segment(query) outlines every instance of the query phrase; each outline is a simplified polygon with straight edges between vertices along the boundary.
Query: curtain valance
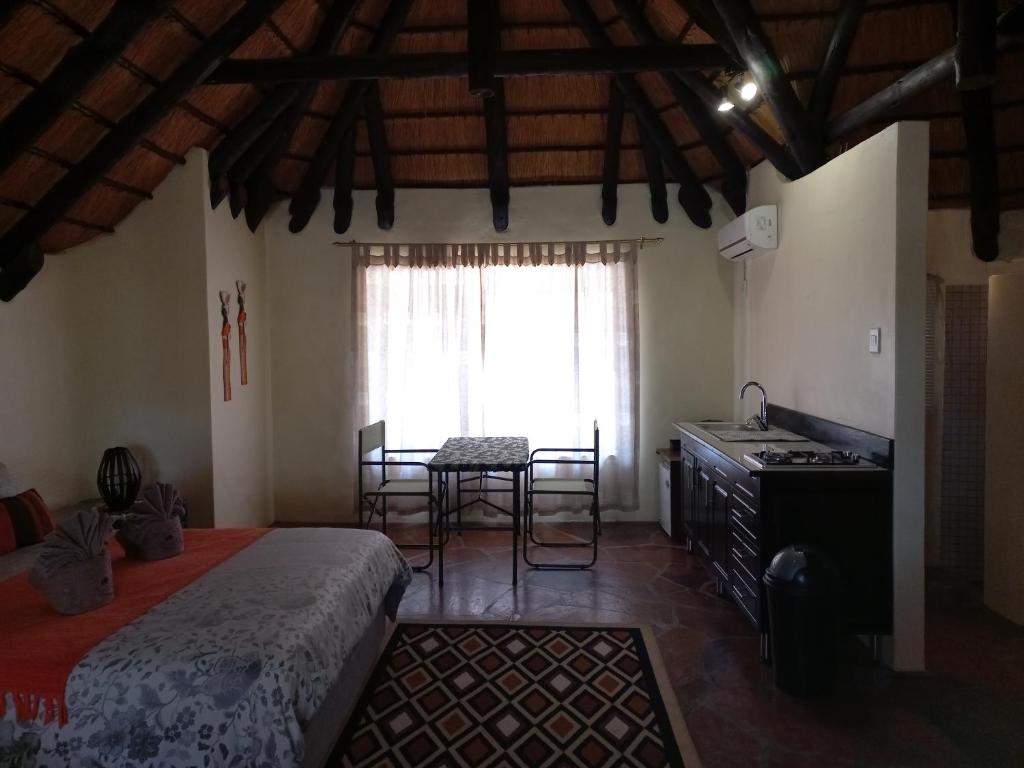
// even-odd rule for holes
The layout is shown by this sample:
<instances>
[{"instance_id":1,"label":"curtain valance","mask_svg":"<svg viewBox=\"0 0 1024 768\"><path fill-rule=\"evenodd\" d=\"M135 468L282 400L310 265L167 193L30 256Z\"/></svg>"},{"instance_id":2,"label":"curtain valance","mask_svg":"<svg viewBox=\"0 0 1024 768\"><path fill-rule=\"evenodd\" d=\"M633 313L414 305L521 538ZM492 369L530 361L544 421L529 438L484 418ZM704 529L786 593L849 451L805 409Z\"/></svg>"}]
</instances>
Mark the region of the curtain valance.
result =
<instances>
[{"instance_id":1,"label":"curtain valance","mask_svg":"<svg viewBox=\"0 0 1024 768\"><path fill-rule=\"evenodd\" d=\"M634 261L640 243L635 240L616 240L612 241L503 243L467 243L455 244L433 243L409 244L350 244L358 266L403 266L427 268L500 266L581 265L589 263L611 264Z\"/></svg>"}]
</instances>

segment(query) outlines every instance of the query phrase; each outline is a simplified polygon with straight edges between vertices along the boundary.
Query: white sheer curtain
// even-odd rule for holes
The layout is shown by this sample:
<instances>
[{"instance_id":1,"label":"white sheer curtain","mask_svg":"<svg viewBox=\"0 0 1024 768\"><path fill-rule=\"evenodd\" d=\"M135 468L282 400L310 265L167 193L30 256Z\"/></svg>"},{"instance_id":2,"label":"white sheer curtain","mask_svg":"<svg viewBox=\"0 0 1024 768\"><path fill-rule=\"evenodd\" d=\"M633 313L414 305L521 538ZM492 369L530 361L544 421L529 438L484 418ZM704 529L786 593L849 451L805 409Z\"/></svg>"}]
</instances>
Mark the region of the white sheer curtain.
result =
<instances>
[{"instance_id":1,"label":"white sheer curtain","mask_svg":"<svg viewBox=\"0 0 1024 768\"><path fill-rule=\"evenodd\" d=\"M363 424L385 419L388 447L436 448L450 435L526 435L532 447L592 447L594 419L601 428L601 505L621 509L635 509L637 424L636 262L633 244L595 244L546 244L541 252L528 246L431 246L430 257L415 259L425 247L355 248L357 410Z\"/></svg>"}]
</instances>

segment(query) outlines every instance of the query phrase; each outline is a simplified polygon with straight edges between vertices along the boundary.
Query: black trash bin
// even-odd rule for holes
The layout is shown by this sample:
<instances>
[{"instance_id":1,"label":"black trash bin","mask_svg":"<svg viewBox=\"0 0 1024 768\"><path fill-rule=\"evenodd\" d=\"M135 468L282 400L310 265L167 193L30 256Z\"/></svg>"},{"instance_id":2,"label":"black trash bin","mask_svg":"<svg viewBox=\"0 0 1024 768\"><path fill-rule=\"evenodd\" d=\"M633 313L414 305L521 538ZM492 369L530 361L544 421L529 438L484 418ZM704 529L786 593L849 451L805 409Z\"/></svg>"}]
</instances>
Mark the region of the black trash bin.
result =
<instances>
[{"instance_id":1,"label":"black trash bin","mask_svg":"<svg viewBox=\"0 0 1024 768\"><path fill-rule=\"evenodd\" d=\"M779 550L763 576L767 591L771 655L775 685L786 692L799 696L819 696L831 693L835 688L839 637L839 572L834 562L824 553L809 546L795 545Z\"/></svg>"}]
</instances>

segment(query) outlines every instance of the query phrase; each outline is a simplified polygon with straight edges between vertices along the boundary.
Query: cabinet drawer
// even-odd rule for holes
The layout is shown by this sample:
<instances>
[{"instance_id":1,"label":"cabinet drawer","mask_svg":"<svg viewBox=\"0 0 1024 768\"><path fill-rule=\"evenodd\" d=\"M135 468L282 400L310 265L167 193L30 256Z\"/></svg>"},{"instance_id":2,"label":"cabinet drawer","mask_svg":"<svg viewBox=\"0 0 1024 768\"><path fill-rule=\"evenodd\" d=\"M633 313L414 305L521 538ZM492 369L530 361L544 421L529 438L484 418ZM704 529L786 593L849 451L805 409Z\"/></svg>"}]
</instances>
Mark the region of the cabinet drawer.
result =
<instances>
[{"instance_id":1,"label":"cabinet drawer","mask_svg":"<svg viewBox=\"0 0 1024 768\"><path fill-rule=\"evenodd\" d=\"M760 559L755 545L750 542L746 537L734 529L731 533L731 555L734 568L743 572L749 579L753 585L759 585L760 581L759 575L761 570L760 565Z\"/></svg>"},{"instance_id":2,"label":"cabinet drawer","mask_svg":"<svg viewBox=\"0 0 1024 768\"><path fill-rule=\"evenodd\" d=\"M729 589L731 596L748 616L755 626L759 626L761 613L760 592L749 584L748 579L735 568L732 568Z\"/></svg>"},{"instance_id":3,"label":"cabinet drawer","mask_svg":"<svg viewBox=\"0 0 1024 768\"><path fill-rule=\"evenodd\" d=\"M759 530L759 522L758 515L755 509L744 501L741 497L734 492L731 497L731 503L730 507L731 511L730 517L732 525L738 528L751 539L756 541Z\"/></svg>"}]
</instances>

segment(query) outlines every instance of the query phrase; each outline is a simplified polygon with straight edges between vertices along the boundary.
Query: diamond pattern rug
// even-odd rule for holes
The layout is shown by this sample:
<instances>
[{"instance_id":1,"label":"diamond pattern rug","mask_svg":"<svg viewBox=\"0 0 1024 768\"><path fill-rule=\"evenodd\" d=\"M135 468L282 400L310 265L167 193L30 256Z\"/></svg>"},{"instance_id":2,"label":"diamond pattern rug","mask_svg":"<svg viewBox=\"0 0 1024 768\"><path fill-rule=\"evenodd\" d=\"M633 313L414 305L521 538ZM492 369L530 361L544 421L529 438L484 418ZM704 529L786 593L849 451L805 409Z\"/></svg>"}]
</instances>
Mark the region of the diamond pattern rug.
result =
<instances>
[{"instance_id":1,"label":"diamond pattern rug","mask_svg":"<svg viewBox=\"0 0 1024 768\"><path fill-rule=\"evenodd\" d=\"M698 768L699 763L669 687L667 697L659 687L660 660L653 660L641 628L551 626L483 623L475 624L399 624L327 765L349 768L387 767L514 768L681 768Z\"/></svg>"}]
</instances>

